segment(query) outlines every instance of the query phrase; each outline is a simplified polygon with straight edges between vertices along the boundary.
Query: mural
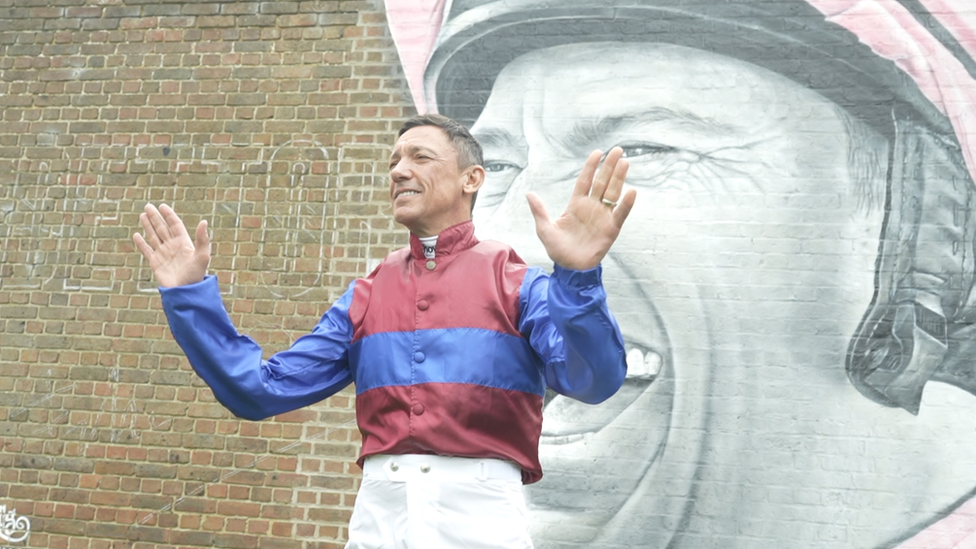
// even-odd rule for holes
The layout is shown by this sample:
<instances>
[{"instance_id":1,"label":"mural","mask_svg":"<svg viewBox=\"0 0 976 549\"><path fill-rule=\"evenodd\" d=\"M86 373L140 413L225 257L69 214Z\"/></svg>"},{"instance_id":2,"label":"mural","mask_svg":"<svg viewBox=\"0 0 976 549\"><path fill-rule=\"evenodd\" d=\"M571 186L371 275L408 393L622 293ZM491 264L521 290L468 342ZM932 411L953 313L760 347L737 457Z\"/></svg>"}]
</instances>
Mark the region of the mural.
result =
<instances>
[{"instance_id":1,"label":"mural","mask_svg":"<svg viewBox=\"0 0 976 549\"><path fill-rule=\"evenodd\" d=\"M549 267L523 195L531 189L541 195L552 212L566 204L576 171L589 151L621 145L631 162L629 184L639 189L638 204L605 264L605 285L627 341L629 374L624 390L595 408L557 396L547 397L541 449L546 478L527 487L537 547L907 548L976 546L976 397L973 284L976 271L974 188L976 105L976 9L963 0L735 0L690 3L680 0L386 0L388 20L417 110L439 112L465 121L484 144L487 181L474 212L480 237L508 241L528 262Z\"/></svg>"}]
</instances>

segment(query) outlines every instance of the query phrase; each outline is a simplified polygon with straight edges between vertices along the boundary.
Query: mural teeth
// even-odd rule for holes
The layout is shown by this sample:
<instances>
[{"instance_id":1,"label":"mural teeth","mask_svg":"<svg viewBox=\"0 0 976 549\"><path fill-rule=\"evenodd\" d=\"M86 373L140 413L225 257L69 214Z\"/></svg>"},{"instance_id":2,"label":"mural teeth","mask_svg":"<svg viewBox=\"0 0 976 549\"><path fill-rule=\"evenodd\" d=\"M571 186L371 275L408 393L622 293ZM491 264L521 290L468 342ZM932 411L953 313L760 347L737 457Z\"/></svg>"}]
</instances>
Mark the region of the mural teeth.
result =
<instances>
[{"instance_id":1,"label":"mural teeth","mask_svg":"<svg viewBox=\"0 0 976 549\"><path fill-rule=\"evenodd\" d=\"M661 355L655 352L651 351L644 352L639 349L634 348L627 353L626 358L628 370L627 377L631 378L650 379L656 377L660 372L663 361Z\"/></svg>"},{"instance_id":2,"label":"mural teeth","mask_svg":"<svg viewBox=\"0 0 976 549\"><path fill-rule=\"evenodd\" d=\"M569 434L571 435L549 436L544 436L540 438L540 444L560 445L574 443L582 440L585 438L585 434Z\"/></svg>"}]
</instances>

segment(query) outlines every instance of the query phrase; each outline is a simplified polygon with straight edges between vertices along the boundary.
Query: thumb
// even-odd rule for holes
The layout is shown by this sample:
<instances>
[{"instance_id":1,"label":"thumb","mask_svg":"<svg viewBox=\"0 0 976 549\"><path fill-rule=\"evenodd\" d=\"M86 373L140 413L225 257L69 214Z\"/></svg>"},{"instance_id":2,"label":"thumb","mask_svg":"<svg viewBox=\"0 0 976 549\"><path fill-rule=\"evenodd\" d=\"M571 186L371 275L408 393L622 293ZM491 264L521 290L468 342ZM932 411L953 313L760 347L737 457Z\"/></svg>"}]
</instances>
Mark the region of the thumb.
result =
<instances>
[{"instance_id":1,"label":"thumb","mask_svg":"<svg viewBox=\"0 0 976 549\"><path fill-rule=\"evenodd\" d=\"M207 220L201 220L199 224L197 225L195 233L195 240L194 244L196 249L197 254L201 254L207 258L207 262L209 263L210 251L210 241L208 231Z\"/></svg>"},{"instance_id":2,"label":"thumb","mask_svg":"<svg viewBox=\"0 0 976 549\"><path fill-rule=\"evenodd\" d=\"M531 212L535 221L537 234L541 234L551 223L551 221L546 207L541 198L535 192L528 192L526 196L529 206Z\"/></svg>"}]
</instances>

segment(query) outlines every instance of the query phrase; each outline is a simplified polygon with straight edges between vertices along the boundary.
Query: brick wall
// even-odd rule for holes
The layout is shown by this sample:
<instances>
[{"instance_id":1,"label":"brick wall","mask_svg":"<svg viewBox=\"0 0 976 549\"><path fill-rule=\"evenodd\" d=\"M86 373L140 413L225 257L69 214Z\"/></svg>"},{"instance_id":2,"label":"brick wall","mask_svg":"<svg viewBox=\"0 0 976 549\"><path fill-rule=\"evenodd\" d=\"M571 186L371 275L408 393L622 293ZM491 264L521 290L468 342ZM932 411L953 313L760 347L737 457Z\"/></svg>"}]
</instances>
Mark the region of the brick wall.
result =
<instances>
[{"instance_id":1,"label":"brick wall","mask_svg":"<svg viewBox=\"0 0 976 549\"><path fill-rule=\"evenodd\" d=\"M208 219L215 247L211 271L218 274L234 324L270 350L278 350L312 326L348 283L405 240L388 217L383 164L395 127L411 114L380 0L300 2L182 2L125 0L0 0L0 473L0 502L32 521L29 547L98 548L212 547L276 549L341 547L358 481L358 434L349 390L318 405L258 423L238 420L223 408L191 370L168 332L151 273L130 240L146 202L172 204L190 225Z\"/></svg>"},{"instance_id":2,"label":"brick wall","mask_svg":"<svg viewBox=\"0 0 976 549\"><path fill-rule=\"evenodd\" d=\"M235 420L193 373L167 331L152 275L130 240L146 202L173 204L189 225L208 219L214 244L213 266L234 324L273 352L309 330L343 289L406 239L388 218L384 165L396 126L414 111L405 81L422 82L422 63L401 70L396 48L430 63L438 94L414 92L442 112L478 123L485 136L488 180L474 212L480 235L505 240L530 262L549 268L521 194L532 189L558 212L588 150L624 145L639 198L603 269L609 303L622 329L630 366L623 390L597 408L555 396L548 403L540 455L547 477L526 489L535 543L540 547L795 548L927 547L976 532L976 373L973 341L976 204L971 126L976 117L976 10L968 0L858 1L856 10L826 0L692 0L508 1L481 10L482 0L457 1L438 30L437 3L402 1L388 28L384 2L238 2L119 0L0 0L0 515L32 520L29 546L66 549L208 547L272 549L341 547L358 482L357 441L351 390L311 407L261 422Z\"/></svg>"}]
</instances>

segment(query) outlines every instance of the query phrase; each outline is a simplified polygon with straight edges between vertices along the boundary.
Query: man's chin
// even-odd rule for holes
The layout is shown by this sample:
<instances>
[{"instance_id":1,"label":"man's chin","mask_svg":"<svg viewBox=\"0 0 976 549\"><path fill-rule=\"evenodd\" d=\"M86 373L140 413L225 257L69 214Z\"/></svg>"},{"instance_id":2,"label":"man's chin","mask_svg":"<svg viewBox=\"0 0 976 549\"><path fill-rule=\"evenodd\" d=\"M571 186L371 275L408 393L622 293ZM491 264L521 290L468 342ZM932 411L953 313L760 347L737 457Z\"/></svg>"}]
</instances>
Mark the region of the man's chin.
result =
<instances>
[{"instance_id":1,"label":"man's chin","mask_svg":"<svg viewBox=\"0 0 976 549\"><path fill-rule=\"evenodd\" d=\"M393 218L396 223L404 227L413 233L417 231L418 220L419 216L409 210L408 208L402 207L396 208L395 206L393 213Z\"/></svg>"}]
</instances>

